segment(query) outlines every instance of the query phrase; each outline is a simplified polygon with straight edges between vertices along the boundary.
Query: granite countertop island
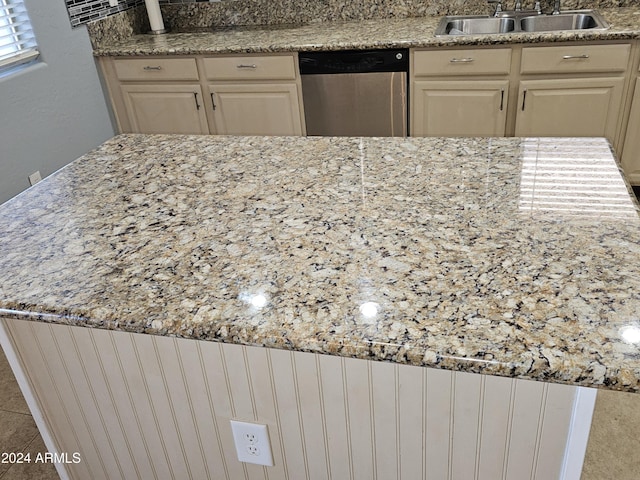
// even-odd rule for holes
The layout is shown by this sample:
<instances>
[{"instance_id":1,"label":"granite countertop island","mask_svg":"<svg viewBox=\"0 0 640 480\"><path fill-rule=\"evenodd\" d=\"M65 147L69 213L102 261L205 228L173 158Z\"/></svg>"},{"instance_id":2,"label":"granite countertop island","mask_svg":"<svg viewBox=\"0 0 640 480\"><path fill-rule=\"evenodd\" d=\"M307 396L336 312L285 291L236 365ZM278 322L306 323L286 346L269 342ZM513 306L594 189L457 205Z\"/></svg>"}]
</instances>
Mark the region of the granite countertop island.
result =
<instances>
[{"instance_id":1,"label":"granite countertop island","mask_svg":"<svg viewBox=\"0 0 640 480\"><path fill-rule=\"evenodd\" d=\"M278 348L629 391L640 391L640 220L637 208L604 139L518 139L249 137L153 135L118 135L0 207L0 317Z\"/></svg>"},{"instance_id":2,"label":"granite countertop island","mask_svg":"<svg viewBox=\"0 0 640 480\"><path fill-rule=\"evenodd\" d=\"M611 27L606 30L579 30L567 32L517 33L489 35L468 35L436 37L435 31L442 16L426 16L414 18L384 18L378 19L305 23L296 25L285 24L241 26L237 29L206 26L181 27L165 35L131 34L118 34L120 25L116 23L95 22L89 26L94 43L94 56L105 56L242 53L256 53L386 48L406 48L487 45L552 42L628 40L640 38L640 9L632 7L622 8L603 8L598 10Z\"/></svg>"}]
</instances>

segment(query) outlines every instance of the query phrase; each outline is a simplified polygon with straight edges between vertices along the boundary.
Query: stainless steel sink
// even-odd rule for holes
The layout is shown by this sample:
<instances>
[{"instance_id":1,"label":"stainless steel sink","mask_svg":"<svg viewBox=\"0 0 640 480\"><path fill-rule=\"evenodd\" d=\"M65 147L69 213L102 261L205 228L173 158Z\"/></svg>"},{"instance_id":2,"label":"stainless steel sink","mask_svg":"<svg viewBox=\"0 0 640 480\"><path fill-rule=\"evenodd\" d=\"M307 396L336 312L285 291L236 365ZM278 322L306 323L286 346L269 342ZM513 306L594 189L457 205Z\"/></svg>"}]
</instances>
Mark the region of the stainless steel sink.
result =
<instances>
[{"instance_id":1,"label":"stainless steel sink","mask_svg":"<svg viewBox=\"0 0 640 480\"><path fill-rule=\"evenodd\" d=\"M501 12L499 17L481 16L444 16L436 30L435 36L470 35L478 35L545 32L558 31L597 30L605 30L610 27L596 10L577 10L575 11L566 11L559 14L535 14L519 12Z\"/></svg>"},{"instance_id":2,"label":"stainless steel sink","mask_svg":"<svg viewBox=\"0 0 640 480\"><path fill-rule=\"evenodd\" d=\"M447 21L444 27L444 33L447 35L467 35L488 34L505 33L513 31L516 23L514 18L477 17L465 17L467 18L453 19Z\"/></svg>"},{"instance_id":3,"label":"stainless steel sink","mask_svg":"<svg viewBox=\"0 0 640 480\"><path fill-rule=\"evenodd\" d=\"M577 13L562 13L555 15L545 15L524 17L520 21L520 27L522 31L528 32L565 31L592 29L605 29L609 27L604 20L596 12L584 13Z\"/></svg>"}]
</instances>

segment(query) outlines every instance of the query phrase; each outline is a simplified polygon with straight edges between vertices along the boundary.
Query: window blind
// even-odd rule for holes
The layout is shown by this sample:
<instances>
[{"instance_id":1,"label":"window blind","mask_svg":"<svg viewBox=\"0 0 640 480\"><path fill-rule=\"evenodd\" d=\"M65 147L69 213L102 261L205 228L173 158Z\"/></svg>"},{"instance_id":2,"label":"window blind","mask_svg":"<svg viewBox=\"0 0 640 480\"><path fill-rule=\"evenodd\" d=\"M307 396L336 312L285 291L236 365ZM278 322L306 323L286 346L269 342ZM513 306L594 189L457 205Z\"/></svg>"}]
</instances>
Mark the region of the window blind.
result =
<instances>
[{"instance_id":1,"label":"window blind","mask_svg":"<svg viewBox=\"0 0 640 480\"><path fill-rule=\"evenodd\" d=\"M0 0L0 73L17 65L25 63L33 60L39 55L35 38L23 0Z\"/></svg>"}]
</instances>

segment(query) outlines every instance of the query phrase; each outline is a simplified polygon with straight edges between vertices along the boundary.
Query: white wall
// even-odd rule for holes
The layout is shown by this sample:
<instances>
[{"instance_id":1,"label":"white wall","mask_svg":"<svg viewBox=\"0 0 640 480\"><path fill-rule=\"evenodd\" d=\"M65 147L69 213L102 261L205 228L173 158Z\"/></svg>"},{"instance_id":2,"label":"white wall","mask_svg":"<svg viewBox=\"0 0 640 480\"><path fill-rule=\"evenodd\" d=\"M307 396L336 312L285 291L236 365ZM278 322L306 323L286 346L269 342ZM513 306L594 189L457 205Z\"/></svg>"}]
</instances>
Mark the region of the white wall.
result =
<instances>
[{"instance_id":1,"label":"white wall","mask_svg":"<svg viewBox=\"0 0 640 480\"><path fill-rule=\"evenodd\" d=\"M114 129L99 79L86 28L82 26L72 30L63 0L25 0L41 52L41 62L0 80L0 204L29 187L27 176L39 169L43 177L55 171L114 135Z\"/></svg>"}]
</instances>

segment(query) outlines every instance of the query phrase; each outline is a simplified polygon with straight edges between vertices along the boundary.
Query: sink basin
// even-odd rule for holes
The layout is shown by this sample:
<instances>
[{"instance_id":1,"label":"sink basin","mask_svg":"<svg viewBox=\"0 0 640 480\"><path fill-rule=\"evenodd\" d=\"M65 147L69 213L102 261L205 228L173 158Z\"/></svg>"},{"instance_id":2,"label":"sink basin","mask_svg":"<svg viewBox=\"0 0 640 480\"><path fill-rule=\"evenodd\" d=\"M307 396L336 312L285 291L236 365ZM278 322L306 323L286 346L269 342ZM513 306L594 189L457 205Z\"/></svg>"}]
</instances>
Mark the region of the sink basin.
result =
<instances>
[{"instance_id":1,"label":"sink basin","mask_svg":"<svg viewBox=\"0 0 640 480\"><path fill-rule=\"evenodd\" d=\"M520 27L522 31L527 32L564 31L592 29L606 29L604 20L593 12L591 13L563 13L556 15L545 15L524 17L520 21Z\"/></svg>"},{"instance_id":2,"label":"sink basin","mask_svg":"<svg viewBox=\"0 0 640 480\"><path fill-rule=\"evenodd\" d=\"M478 35L543 32L560 31L593 30L607 30L609 26L596 10L577 10L575 11L566 11L556 15L548 14L537 14L533 11L523 12L517 11L502 12L499 17L481 16L444 16L435 32L436 36L468 35Z\"/></svg>"},{"instance_id":3,"label":"sink basin","mask_svg":"<svg viewBox=\"0 0 640 480\"><path fill-rule=\"evenodd\" d=\"M487 34L506 33L515 30L516 21L512 18L477 17L471 18L452 19L446 22L444 29L446 35L466 35Z\"/></svg>"}]
</instances>

